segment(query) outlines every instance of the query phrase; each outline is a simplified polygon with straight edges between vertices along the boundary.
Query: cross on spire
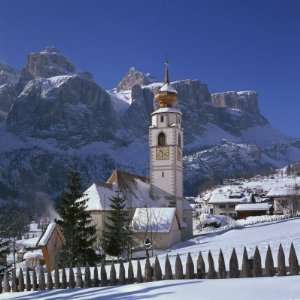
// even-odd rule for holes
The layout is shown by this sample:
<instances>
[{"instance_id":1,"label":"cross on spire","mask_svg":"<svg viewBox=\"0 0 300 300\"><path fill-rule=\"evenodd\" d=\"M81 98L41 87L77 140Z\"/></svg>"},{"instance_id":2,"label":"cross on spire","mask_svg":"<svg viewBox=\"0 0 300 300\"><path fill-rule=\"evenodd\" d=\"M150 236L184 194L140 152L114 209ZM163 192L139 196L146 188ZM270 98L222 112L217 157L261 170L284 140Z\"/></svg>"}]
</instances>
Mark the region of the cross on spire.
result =
<instances>
[{"instance_id":1,"label":"cross on spire","mask_svg":"<svg viewBox=\"0 0 300 300\"><path fill-rule=\"evenodd\" d=\"M165 83L169 84L170 83L169 76L169 71L168 66L169 64L167 59L164 64L164 83Z\"/></svg>"}]
</instances>

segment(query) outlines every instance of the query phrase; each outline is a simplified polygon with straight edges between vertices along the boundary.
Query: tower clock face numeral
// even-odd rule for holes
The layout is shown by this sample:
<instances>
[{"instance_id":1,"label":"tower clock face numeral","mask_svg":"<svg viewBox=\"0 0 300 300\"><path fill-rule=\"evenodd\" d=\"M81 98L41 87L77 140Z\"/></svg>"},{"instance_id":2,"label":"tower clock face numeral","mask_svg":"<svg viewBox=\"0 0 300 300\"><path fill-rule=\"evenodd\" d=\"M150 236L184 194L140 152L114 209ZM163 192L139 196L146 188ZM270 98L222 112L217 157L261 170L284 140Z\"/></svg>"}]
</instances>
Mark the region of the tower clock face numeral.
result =
<instances>
[{"instance_id":1,"label":"tower clock face numeral","mask_svg":"<svg viewBox=\"0 0 300 300\"><path fill-rule=\"evenodd\" d=\"M156 149L156 159L159 160L169 160L169 147L160 147Z\"/></svg>"}]
</instances>

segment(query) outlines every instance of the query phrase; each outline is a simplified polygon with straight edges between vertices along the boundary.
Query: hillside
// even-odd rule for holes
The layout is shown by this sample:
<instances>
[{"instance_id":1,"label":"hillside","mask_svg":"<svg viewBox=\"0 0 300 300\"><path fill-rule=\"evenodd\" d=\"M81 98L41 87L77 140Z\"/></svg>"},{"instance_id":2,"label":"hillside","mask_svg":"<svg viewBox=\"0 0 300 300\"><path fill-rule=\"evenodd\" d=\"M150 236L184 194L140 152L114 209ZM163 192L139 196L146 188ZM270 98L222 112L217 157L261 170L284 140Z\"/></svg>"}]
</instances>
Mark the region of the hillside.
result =
<instances>
[{"instance_id":1,"label":"hillside","mask_svg":"<svg viewBox=\"0 0 300 300\"><path fill-rule=\"evenodd\" d=\"M121 168L144 175L148 174L148 128L153 107L153 95L162 84L152 76L131 68L115 89L108 91L95 82L90 72L79 72L69 60L55 48L48 48L39 52L29 54L26 66L19 72L10 67L0 65L1 82L0 91L0 185L0 200L17 199L39 203L43 200L55 199L64 187L67 172L72 168L78 168L82 174L84 187L93 181L104 180L114 168ZM178 106L182 110L185 142L185 194L195 194L204 185L217 183L223 178L246 176L267 172L300 159L300 142L277 131L260 112L258 96L255 91L228 92L211 94L206 84L198 80L187 79L171 82L178 92Z\"/></svg>"}]
</instances>

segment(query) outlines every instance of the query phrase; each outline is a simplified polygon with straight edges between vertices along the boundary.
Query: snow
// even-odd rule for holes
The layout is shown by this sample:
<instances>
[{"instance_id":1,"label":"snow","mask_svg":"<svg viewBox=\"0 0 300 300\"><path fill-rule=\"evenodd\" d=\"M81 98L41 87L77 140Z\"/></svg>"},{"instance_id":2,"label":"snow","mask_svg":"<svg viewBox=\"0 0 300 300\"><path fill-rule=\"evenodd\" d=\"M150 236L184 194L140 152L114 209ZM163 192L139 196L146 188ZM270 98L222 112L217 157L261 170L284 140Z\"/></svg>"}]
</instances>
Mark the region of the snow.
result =
<instances>
[{"instance_id":1,"label":"snow","mask_svg":"<svg viewBox=\"0 0 300 300\"><path fill-rule=\"evenodd\" d=\"M270 209L271 205L272 204L264 203L251 203L247 204L240 204L236 205L235 210L238 211L266 211Z\"/></svg>"},{"instance_id":2,"label":"snow","mask_svg":"<svg viewBox=\"0 0 300 300\"><path fill-rule=\"evenodd\" d=\"M174 280L153 282L120 286L104 287L84 289L72 289L32 292L10 293L0 294L0 299L11 299L28 300L35 299L48 300L61 299L104 300L124 300L145 299L168 300L180 300L184 299L195 300L282 300L298 300L300 293L299 276L293 276L289 277L274 277L234 279L200 280Z\"/></svg>"},{"instance_id":3,"label":"snow","mask_svg":"<svg viewBox=\"0 0 300 300\"><path fill-rule=\"evenodd\" d=\"M26 260L33 259L42 258L40 259L44 258L43 255L42 250L40 249L36 249L38 250L29 251L25 253L23 258Z\"/></svg>"},{"instance_id":4,"label":"snow","mask_svg":"<svg viewBox=\"0 0 300 300\"><path fill-rule=\"evenodd\" d=\"M175 216L176 208L174 207L155 207L151 208L137 208L133 217L132 223L133 231L138 232L169 232L171 229L173 221Z\"/></svg>"},{"instance_id":5,"label":"snow","mask_svg":"<svg viewBox=\"0 0 300 300\"><path fill-rule=\"evenodd\" d=\"M219 188L214 189L210 194L208 198L210 200L208 201L210 204L225 203L236 203L249 202L250 200L250 195L245 193L244 193L242 189L237 187L238 186L233 186L227 185L229 186L223 186Z\"/></svg>"},{"instance_id":6,"label":"snow","mask_svg":"<svg viewBox=\"0 0 300 300\"><path fill-rule=\"evenodd\" d=\"M42 236L39 242L38 241L38 246L46 246L52 234L55 229L56 225L56 223L52 222L54 223L50 223L47 227L46 231L45 232Z\"/></svg>"},{"instance_id":7,"label":"snow","mask_svg":"<svg viewBox=\"0 0 300 300\"><path fill-rule=\"evenodd\" d=\"M17 247L21 247L30 248L35 247L40 237L35 237L33 238L18 240L16 242Z\"/></svg>"},{"instance_id":8,"label":"snow","mask_svg":"<svg viewBox=\"0 0 300 300\"><path fill-rule=\"evenodd\" d=\"M290 182L283 181L273 186L266 196L271 197L276 197L295 196L300 196L300 178L297 179L299 180L295 179Z\"/></svg>"},{"instance_id":9,"label":"snow","mask_svg":"<svg viewBox=\"0 0 300 300\"><path fill-rule=\"evenodd\" d=\"M160 92L166 92L173 93L177 94L177 92L169 83L165 83L160 89Z\"/></svg>"},{"instance_id":10,"label":"snow","mask_svg":"<svg viewBox=\"0 0 300 300\"><path fill-rule=\"evenodd\" d=\"M153 115L159 113L175 113L182 114L178 109L167 107L164 107L160 108L156 110L151 114Z\"/></svg>"},{"instance_id":11,"label":"snow","mask_svg":"<svg viewBox=\"0 0 300 300\"><path fill-rule=\"evenodd\" d=\"M126 185L127 185L125 198L126 200L126 206L131 208L142 207L154 207L158 206L163 203L169 203L169 199L170 195L163 191L158 189L152 189L149 183L142 180L137 177L130 179L126 180ZM84 192L85 196L88 200L86 204L88 211L95 211L99 210L103 211L111 209L111 198L117 195L118 187L105 184L94 183Z\"/></svg>"}]
</instances>

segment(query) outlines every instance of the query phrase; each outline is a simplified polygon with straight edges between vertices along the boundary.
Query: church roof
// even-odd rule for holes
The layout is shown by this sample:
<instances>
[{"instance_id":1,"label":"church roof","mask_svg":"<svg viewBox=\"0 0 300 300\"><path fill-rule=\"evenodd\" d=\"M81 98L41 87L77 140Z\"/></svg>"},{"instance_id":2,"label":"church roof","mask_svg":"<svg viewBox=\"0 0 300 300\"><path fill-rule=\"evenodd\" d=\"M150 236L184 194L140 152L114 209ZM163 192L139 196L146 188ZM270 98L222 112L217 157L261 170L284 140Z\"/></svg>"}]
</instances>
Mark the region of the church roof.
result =
<instances>
[{"instance_id":1,"label":"church roof","mask_svg":"<svg viewBox=\"0 0 300 300\"><path fill-rule=\"evenodd\" d=\"M115 170L109 178L106 183L93 183L84 193L87 200L87 211L103 211L111 209L111 199L119 193L126 199L126 208L150 207L165 206L174 201L173 196L163 191L156 187L151 187L151 186L147 178L138 175L132 174L118 170Z\"/></svg>"},{"instance_id":2,"label":"church roof","mask_svg":"<svg viewBox=\"0 0 300 300\"><path fill-rule=\"evenodd\" d=\"M137 208L133 217L132 223L132 227L134 232L170 232L173 223L175 218L176 208L174 207L152 207L150 208Z\"/></svg>"}]
</instances>

